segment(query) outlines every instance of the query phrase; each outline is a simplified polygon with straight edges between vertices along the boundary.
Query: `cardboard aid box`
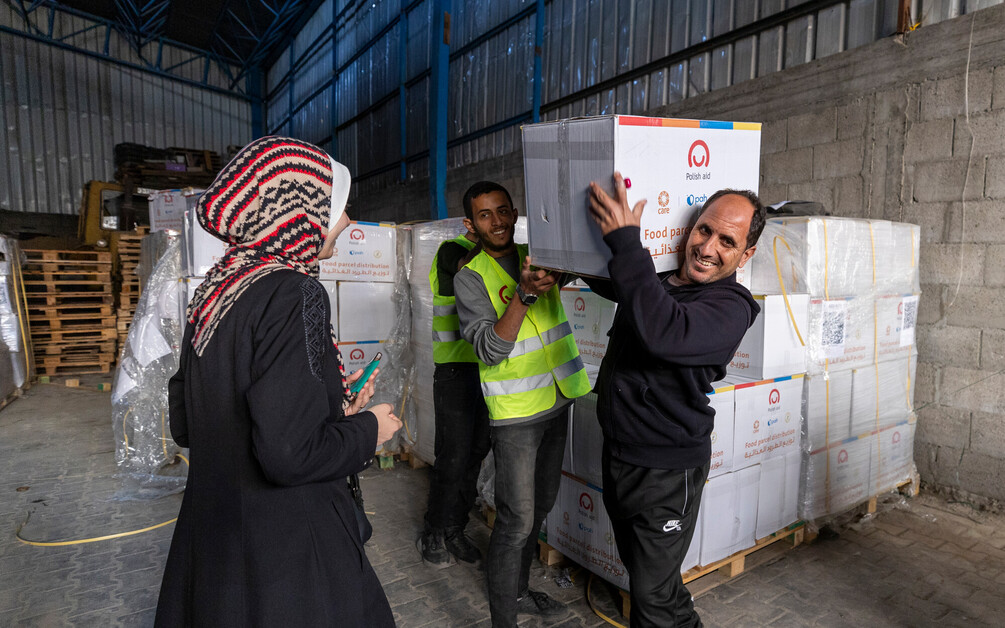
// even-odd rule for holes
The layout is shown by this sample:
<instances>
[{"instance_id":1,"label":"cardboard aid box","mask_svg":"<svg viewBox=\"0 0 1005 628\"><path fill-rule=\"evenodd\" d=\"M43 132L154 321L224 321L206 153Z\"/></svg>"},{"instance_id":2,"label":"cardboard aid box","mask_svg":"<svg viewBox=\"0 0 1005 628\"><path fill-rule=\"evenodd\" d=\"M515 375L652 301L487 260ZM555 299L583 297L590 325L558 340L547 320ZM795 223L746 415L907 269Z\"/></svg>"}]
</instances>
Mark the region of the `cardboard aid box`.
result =
<instances>
[{"instance_id":1,"label":"cardboard aid box","mask_svg":"<svg viewBox=\"0 0 1005 628\"><path fill-rule=\"evenodd\" d=\"M228 244L207 232L198 221L195 215L194 205L197 197L191 196L186 198L189 208L185 213L184 223L182 231L183 240L184 264L187 269L187 275L202 277L209 271L226 252Z\"/></svg>"},{"instance_id":2,"label":"cardboard aid box","mask_svg":"<svg viewBox=\"0 0 1005 628\"><path fill-rule=\"evenodd\" d=\"M829 444L847 439L851 434L851 412L853 371L843 370L804 377L804 397L805 435L808 441L807 448L814 452L823 448Z\"/></svg>"},{"instance_id":3,"label":"cardboard aid box","mask_svg":"<svg viewBox=\"0 0 1005 628\"><path fill-rule=\"evenodd\" d=\"M597 418L597 395L591 392L574 400L572 407L569 430L566 442L566 452L562 470L599 486L603 484L602 466L603 434Z\"/></svg>"},{"instance_id":4,"label":"cardboard aid box","mask_svg":"<svg viewBox=\"0 0 1005 628\"><path fill-rule=\"evenodd\" d=\"M917 312L920 296L916 294L878 296L875 301L876 313L876 340L877 355L879 361L909 356L915 343Z\"/></svg>"},{"instance_id":5,"label":"cardboard aid box","mask_svg":"<svg viewBox=\"0 0 1005 628\"><path fill-rule=\"evenodd\" d=\"M380 368L384 372L390 369L389 354L383 341L369 341L365 342L347 342L338 344L343 357L346 374L350 375L357 370L365 368L378 351L382 353ZM380 379L379 375L377 381L379 386Z\"/></svg>"},{"instance_id":6,"label":"cardboard aid box","mask_svg":"<svg viewBox=\"0 0 1005 628\"><path fill-rule=\"evenodd\" d=\"M615 303L597 295L588 289L569 287L561 289L561 299L582 359L586 364L600 365L606 352L608 341L607 333L612 326L616 307Z\"/></svg>"},{"instance_id":7,"label":"cardboard aid box","mask_svg":"<svg viewBox=\"0 0 1005 628\"><path fill-rule=\"evenodd\" d=\"M183 227L184 217L187 206L186 198L180 189L176 189L164 190L155 192L149 196L149 208L150 230L152 232L170 229L181 232Z\"/></svg>"},{"instance_id":8,"label":"cardboard aid box","mask_svg":"<svg viewBox=\"0 0 1005 628\"><path fill-rule=\"evenodd\" d=\"M640 235L643 245L650 251L657 273L678 268L678 253L686 241L692 217L709 195L722 188L757 190L759 182L760 124L605 115L522 126L525 191L530 251L536 265L591 276L607 277L610 252L589 212L589 183L594 180L613 194L613 174L616 169L629 181L628 200L630 206L642 198L648 201L642 220Z\"/></svg>"},{"instance_id":9,"label":"cardboard aid box","mask_svg":"<svg viewBox=\"0 0 1005 628\"><path fill-rule=\"evenodd\" d=\"M752 326L748 329L727 368L727 374L761 380L804 372L806 368L805 362L809 298L807 294L753 295L761 309Z\"/></svg>"},{"instance_id":10,"label":"cardboard aid box","mask_svg":"<svg viewBox=\"0 0 1005 628\"><path fill-rule=\"evenodd\" d=\"M711 437L711 455L709 473L708 477L711 478L733 470L733 463L734 447L733 443L735 403L735 391L733 385L728 385L717 386L713 392L708 394L709 404L715 412L714 425Z\"/></svg>"},{"instance_id":11,"label":"cardboard aid box","mask_svg":"<svg viewBox=\"0 0 1005 628\"><path fill-rule=\"evenodd\" d=\"M394 284L377 282L373 283L365 282L341 281L337 283L338 319L339 340L346 342L369 340L388 340L393 332L396 319L396 310L394 300Z\"/></svg>"},{"instance_id":12,"label":"cardboard aid box","mask_svg":"<svg viewBox=\"0 0 1005 628\"><path fill-rule=\"evenodd\" d=\"M396 278L397 261L396 256L396 229L393 225L386 223L353 222L338 236L333 257L320 261L320 280L386 282L394 282Z\"/></svg>"},{"instance_id":13,"label":"cardboard aid box","mask_svg":"<svg viewBox=\"0 0 1005 628\"><path fill-rule=\"evenodd\" d=\"M798 502L801 465L801 452L793 452L784 456L764 461L760 465L757 512L755 538L761 539L786 527L798 519Z\"/></svg>"},{"instance_id":14,"label":"cardboard aid box","mask_svg":"<svg viewBox=\"0 0 1005 628\"><path fill-rule=\"evenodd\" d=\"M735 383L735 408L733 446L733 469L737 470L800 450L801 436L802 374L794 376L756 382Z\"/></svg>"},{"instance_id":15,"label":"cardboard aid box","mask_svg":"<svg viewBox=\"0 0 1005 628\"><path fill-rule=\"evenodd\" d=\"M916 426L913 415L910 420L880 431L876 436L871 459L871 475L872 493L877 494L895 489L901 482L911 479L915 471L913 455Z\"/></svg>"},{"instance_id":16,"label":"cardboard aid box","mask_svg":"<svg viewBox=\"0 0 1005 628\"><path fill-rule=\"evenodd\" d=\"M863 438L853 438L831 445L827 448L808 455L800 491L800 518L813 519L842 512L867 500L871 495L871 458L875 437L871 435Z\"/></svg>"},{"instance_id":17,"label":"cardboard aid box","mask_svg":"<svg viewBox=\"0 0 1005 628\"><path fill-rule=\"evenodd\" d=\"M754 545L757 513L760 466L757 465L718 476L707 481L701 498L702 522L701 533L700 564L706 566Z\"/></svg>"},{"instance_id":18,"label":"cardboard aid box","mask_svg":"<svg viewBox=\"0 0 1005 628\"><path fill-rule=\"evenodd\" d=\"M810 299L806 368L807 372L816 374L827 371L851 369L872 364L875 360L875 322L874 299L870 296L852 298L822 299Z\"/></svg>"},{"instance_id":19,"label":"cardboard aid box","mask_svg":"<svg viewBox=\"0 0 1005 628\"><path fill-rule=\"evenodd\" d=\"M868 434L906 420L913 410L913 396L916 377L917 354L883 362L854 370L852 377L851 436Z\"/></svg>"},{"instance_id":20,"label":"cardboard aid box","mask_svg":"<svg viewBox=\"0 0 1005 628\"><path fill-rule=\"evenodd\" d=\"M921 239L920 226L907 223L874 221L873 226L873 233L875 240L876 270L876 287L879 294L914 293L920 291L920 251Z\"/></svg>"}]
</instances>

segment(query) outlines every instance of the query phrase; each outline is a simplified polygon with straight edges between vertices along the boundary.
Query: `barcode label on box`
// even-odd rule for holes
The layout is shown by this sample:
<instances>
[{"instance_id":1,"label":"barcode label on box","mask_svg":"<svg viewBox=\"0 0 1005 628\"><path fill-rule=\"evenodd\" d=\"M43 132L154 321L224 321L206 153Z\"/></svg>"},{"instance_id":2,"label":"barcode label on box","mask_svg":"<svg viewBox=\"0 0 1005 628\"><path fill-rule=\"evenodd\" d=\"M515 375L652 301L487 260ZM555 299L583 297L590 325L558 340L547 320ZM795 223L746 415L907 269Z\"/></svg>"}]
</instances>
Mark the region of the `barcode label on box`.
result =
<instances>
[{"instance_id":1,"label":"barcode label on box","mask_svg":"<svg viewBox=\"0 0 1005 628\"><path fill-rule=\"evenodd\" d=\"M841 299L840 301L824 301L822 313L821 346L822 352L826 358L837 358L842 356L845 350L846 330L847 302Z\"/></svg>"},{"instance_id":2,"label":"barcode label on box","mask_svg":"<svg viewBox=\"0 0 1005 628\"><path fill-rule=\"evenodd\" d=\"M919 296L915 295L906 297L901 301L902 316L901 325L900 346L903 347L913 345L915 341L915 333L917 313L917 308L919 301Z\"/></svg>"}]
</instances>

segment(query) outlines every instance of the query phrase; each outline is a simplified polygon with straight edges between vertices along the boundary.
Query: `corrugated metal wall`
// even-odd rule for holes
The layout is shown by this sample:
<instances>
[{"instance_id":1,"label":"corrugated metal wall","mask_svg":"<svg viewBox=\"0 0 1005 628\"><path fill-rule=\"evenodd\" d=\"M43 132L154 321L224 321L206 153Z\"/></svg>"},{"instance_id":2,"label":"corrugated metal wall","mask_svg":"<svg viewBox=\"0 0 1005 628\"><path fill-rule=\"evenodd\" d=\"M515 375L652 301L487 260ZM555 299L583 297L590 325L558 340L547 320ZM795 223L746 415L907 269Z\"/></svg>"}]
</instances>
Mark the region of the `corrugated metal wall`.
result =
<instances>
[{"instance_id":1,"label":"corrugated metal wall","mask_svg":"<svg viewBox=\"0 0 1005 628\"><path fill-rule=\"evenodd\" d=\"M111 181L114 174L113 145L125 141L163 148L171 146L215 150L225 157L228 144L243 145L251 140L251 107L243 98L231 97L12 35L0 35L0 123L0 209L38 213L77 214L83 183L93 179ZM6 4L0 6L0 21L8 25L19 19ZM188 52L165 49L171 59Z\"/></svg>"}]
</instances>

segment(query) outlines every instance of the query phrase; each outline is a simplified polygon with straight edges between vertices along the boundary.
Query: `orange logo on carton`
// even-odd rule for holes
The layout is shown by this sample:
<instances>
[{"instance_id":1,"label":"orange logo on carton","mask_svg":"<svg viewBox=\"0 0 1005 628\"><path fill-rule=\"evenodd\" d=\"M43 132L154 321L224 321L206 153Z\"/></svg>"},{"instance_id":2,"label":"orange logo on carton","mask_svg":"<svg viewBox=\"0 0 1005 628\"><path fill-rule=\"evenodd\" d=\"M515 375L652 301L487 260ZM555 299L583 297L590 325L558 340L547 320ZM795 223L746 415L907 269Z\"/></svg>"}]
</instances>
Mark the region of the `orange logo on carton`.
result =
<instances>
[{"instance_id":1,"label":"orange logo on carton","mask_svg":"<svg viewBox=\"0 0 1005 628\"><path fill-rule=\"evenodd\" d=\"M696 140L690 147L688 154L688 165L693 168L698 167L707 167L710 160L710 152L707 144L702 140ZM702 149L697 152L696 149Z\"/></svg>"},{"instance_id":2,"label":"orange logo on carton","mask_svg":"<svg viewBox=\"0 0 1005 628\"><path fill-rule=\"evenodd\" d=\"M658 204L662 207L668 207L670 198L668 192L664 191L659 192L658 199Z\"/></svg>"}]
</instances>

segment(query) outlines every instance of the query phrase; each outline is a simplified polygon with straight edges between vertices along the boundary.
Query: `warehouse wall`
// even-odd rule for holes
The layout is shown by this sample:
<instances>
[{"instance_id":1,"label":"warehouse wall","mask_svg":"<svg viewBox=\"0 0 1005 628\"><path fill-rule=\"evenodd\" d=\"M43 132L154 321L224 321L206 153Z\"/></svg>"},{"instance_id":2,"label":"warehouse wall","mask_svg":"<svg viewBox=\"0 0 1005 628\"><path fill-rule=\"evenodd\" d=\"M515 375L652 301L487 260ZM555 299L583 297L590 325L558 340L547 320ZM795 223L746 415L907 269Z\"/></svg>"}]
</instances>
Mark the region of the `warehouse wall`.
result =
<instances>
[{"instance_id":1,"label":"warehouse wall","mask_svg":"<svg viewBox=\"0 0 1005 628\"><path fill-rule=\"evenodd\" d=\"M792 198L821 201L837 215L913 222L922 226L921 278L924 292L919 313L918 347L920 355L915 399L919 422L915 456L923 481L1005 500L1005 251L1005 6L1000 5L953 20L704 95L653 111L654 115L763 122L760 195L769 203ZM356 199L352 212L359 217L400 221L428 216L428 182L421 181ZM522 165L517 154L453 170L447 178L450 215L461 215L460 196L469 183L482 178L498 179L512 189L517 206L523 207Z\"/></svg>"},{"instance_id":2,"label":"warehouse wall","mask_svg":"<svg viewBox=\"0 0 1005 628\"><path fill-rule=\"evenodd\" d=\"M243 145L251 140L251 108L246 101L4 33L0 43L0 210L71 215L78 213L82 185L90 180L114 181L113 147L119 142L132 142L161 148L178 147L215 150L225 157L228 144ZM0 24L14 20L8 7L0 7Z\"/></svg>"}]
</instances>

